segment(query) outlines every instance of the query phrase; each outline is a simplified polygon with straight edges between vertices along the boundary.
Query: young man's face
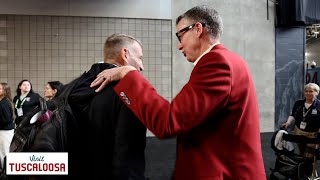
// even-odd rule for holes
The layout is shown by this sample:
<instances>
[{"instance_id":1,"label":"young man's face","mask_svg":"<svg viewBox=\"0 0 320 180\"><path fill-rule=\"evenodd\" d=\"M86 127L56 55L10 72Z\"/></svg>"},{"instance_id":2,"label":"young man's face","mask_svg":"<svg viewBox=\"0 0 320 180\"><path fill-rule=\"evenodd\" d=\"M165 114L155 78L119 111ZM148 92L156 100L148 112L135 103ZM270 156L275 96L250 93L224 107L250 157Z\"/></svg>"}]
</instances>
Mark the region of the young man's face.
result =
<instances>
[{"instance_id":1,"label":"young man's face","mask_svg":"<svg viewBox=\"0 0 320 180\"><path fill-rule=\"evenodd\" d=\"M141 46L137 43L134 43L133 48L132 46L131 50L128 50L128 64L134 67L139 71L142 71L144 69L142 60L143 54Z\"/></svg>"}]
</instances>

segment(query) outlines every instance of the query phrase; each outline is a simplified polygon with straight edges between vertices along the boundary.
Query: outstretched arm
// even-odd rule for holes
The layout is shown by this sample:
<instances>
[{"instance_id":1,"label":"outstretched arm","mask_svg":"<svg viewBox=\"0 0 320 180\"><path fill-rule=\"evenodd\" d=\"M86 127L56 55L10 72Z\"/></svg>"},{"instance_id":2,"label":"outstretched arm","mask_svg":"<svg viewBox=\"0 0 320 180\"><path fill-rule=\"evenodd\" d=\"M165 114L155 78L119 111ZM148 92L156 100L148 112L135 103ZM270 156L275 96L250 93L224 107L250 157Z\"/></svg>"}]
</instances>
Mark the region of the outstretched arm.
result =
<instances>
[{"instance_id":1,"label":"outstretched arm","mask_svg":"<svg viewBox=\"0 0 320 180\"><path fill-rule=\"evenodd\" d=\"M293 124L295 122L295 118L293 116L289 116L286 122L282 124L282 127L286 129L287 129L289 125Z\"/></svg>"},{"instance_id":2,"label":"outstretched arm","mask_svg":"<svg viewBox=\"0 0 320 180\"><path fill-rule=\"evenodd\" d=\"M100 85L99 88L96 89L96 92L98 92L102 90L108 83L113 81L117 81L121 79L129 72L137 69L132 66L122 66L122 67L107 69L98 74L96 79L91 83L90 87L94 87Z\"/></svg>"}]
</instances>

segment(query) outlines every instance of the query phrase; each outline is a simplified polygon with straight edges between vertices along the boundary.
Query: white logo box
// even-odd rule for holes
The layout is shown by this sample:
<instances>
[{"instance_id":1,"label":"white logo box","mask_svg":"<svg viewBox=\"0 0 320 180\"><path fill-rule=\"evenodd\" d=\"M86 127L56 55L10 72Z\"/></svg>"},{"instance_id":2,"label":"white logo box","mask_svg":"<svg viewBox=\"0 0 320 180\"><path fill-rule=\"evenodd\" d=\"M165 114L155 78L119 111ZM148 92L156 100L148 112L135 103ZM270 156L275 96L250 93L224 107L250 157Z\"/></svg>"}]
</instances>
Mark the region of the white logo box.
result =
<instances>
[{"instance_id":1,"label":"white logo box","mask_svg":"<svg viewBox=\"0 0 320 180\"><path fill-rule=\"evenodd\" d=\"M44 153L40 152L11 152L7 154L6 167L6 173L9 175L68 175L68 153L62 152L49 152Z\"/></svg>"}]
</instances>

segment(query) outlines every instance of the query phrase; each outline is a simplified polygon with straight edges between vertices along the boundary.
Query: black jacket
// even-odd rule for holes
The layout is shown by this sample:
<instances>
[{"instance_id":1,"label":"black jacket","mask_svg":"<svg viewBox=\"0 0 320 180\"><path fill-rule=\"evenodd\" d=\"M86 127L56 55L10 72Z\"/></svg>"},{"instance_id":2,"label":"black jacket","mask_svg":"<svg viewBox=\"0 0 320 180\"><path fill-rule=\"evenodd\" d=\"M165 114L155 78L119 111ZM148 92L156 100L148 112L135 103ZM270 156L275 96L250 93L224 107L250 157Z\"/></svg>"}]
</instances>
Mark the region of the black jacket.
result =
<instances>
[{"instance_id":1,"label":"black jacket","mask_svg":"<svg viewBox=\"0 0 320 180\"><path fill-rule=\"evenodd\" d=\"M10 130L15 128L14 122L13 119L13 113L12 106L10 102L7 98L2 98L4 99L0 100L0 130Z\"/></svg>"},{"instance_id":2,"label":"black jacket","mask_svg":"<svg viewBox=\"0 0 320 180\"><path fill-rule=\"evenodd\" d=\"M40 104L39 99L42 97L38 94L33 92L29 92L25 98L26 100L24 102L20 100L20 96L16 95L13 100L13 102L15 105L15 111L14 111L16 116L15 123L18 125L21 121L24 115L31 111L37 106ZM21 107L21 103L22 104L23 116L18 116L17 112L17 108Z\"/></svg>"},{"instance_id":3,"label":"black jacket","mask_svg":"<svg viewBox=\"0 0 320 180\"><path fill-rule=\"evenodd\" d=\"M306 122L307 124L304 130L304 131L311 132L318 132L318 131L320 128L320 101L317 99L315 100L311 106L307 109L305 107L304 102L305 104L305 99L301 100L296 101L292 110L291 115L292 116L295 118L295 125L299 128L302 121ZM305 117L303 117L303 114L305 114Z\"/></svg>"},{"instance_id":4,"label":"black jacket","mask_svg":"<svg viewBox=\"0 0 320 180\"><path fill-rule=\"evenodd\" d=\"M80 135L74 142L78 148L71 150L81 155L79 158L75 153L68 154L74 159L81 160L72 162L68 165L71 169L70 174L76 177L82 176L88 176L92 179L129 180L144 180L145 164L145 157L144 152L146 144L146 129L143 125L122 101L115 92L113 86L117 83L111 83L100 92L95 94L95 89L89 87L91 83L102 70L112 68L116 66L109 64L99 63L92 66L85 77L79 81L69 97L69 102L76 117L80 129L79 133Z\"/></svg>"}]
</instances>

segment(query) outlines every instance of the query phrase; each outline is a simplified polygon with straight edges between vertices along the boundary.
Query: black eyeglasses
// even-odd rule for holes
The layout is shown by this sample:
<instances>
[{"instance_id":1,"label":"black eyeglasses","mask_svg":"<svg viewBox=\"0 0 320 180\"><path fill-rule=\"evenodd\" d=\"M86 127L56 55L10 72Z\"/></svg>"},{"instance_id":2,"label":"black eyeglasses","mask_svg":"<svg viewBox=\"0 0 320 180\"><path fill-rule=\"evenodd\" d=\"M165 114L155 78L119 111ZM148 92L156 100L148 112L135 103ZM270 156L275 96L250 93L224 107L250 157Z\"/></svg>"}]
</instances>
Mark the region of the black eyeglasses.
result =
<instances>
[{"instance_id":1,"label":"black eyeglasses","mask_svg":"<svg viewBox=\"0 0 320 180\"><path fill-rule=\"evenodd\" d=\"M179 34L183 32L186 32L192 29L196 24L196 23L193 24L188 26L182 29L177 32L176 33L177 39L178 37L179 42L181 42L181 37L183 36L179 35ZM204 25L206 24L202 23L201 22L202 26L206 26Z\"/></svg>"}]
</instances>

